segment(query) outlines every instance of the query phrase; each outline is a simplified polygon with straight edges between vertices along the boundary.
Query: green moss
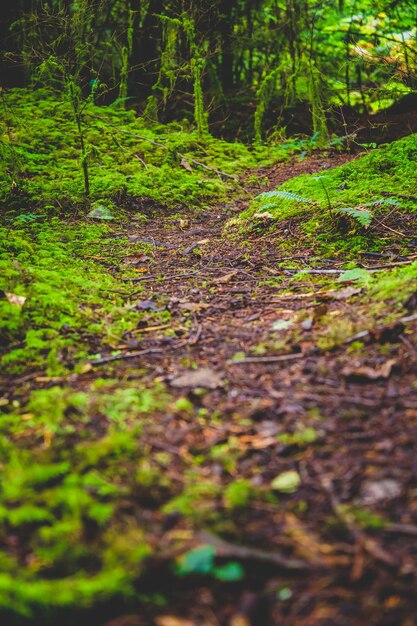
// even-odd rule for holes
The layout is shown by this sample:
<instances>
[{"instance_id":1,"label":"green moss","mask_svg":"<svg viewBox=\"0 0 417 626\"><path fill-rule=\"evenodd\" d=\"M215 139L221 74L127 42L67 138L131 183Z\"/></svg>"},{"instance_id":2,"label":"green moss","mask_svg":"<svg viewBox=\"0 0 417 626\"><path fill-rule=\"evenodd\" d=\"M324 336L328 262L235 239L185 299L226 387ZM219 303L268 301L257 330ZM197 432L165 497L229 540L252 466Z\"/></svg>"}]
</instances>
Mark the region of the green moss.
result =
<instances>
[{"instance_id":1,"label":"green moss","mask_svg":"<svg viewBox=\"0 0 417 626\"><path fill-rule=\"evenodd\" d=\"M7 608L25 614L44 605L50 608L68 606L84 607L115 594L130 595L133 583L141 572L144 560L151 552L145 533L127 517L120 517L118 510L122 501L136 493L137 487L150 490L154 485L144 481L141 471L134 472L137 462L144 463L140 434L147 417L166 404L166 396L160 388L143 391L127 386L123 391L107 380L103 385L93 384L86 393L58 387L33 392L25 409L3 410L0 426L2 442L0 463L3 479L0 491L0 517L3 529L0 533L0 561L2 565L0 580L0 604L3 610ZM4 540L11 533L24 542L26 558L22 561Z\"/></svg>"},{"instance_id":2,"label":"green moss","mask_svg":"<svg viewBox=\"0 0 417 626\"><path fill-rule=\"evenodd\" d=\"M109 274L108 270L95 256L104 260L103 251L107 249L110 258L120 252L125 253L126 242L111 239L109 227L81 222L68 223L57 218L49 219L39 215L39 220L12 228L0 227L0 289L5 293L15 294L27 298L22 306L12 303L4 296L0 301L0 330L5 348L1 357L1 366L8 374L16 374L24 368L45 368L50 375L62 374L74 363L87 357L94 336L100 336L103 346L109 348L124 331L134 327L138 317L115 292L120 291L120 283Z\"/></svg>"},{"instance_id":3,"label":"green moss","mask_svg":"<svg viewBox=\"0 0 417 626\"><path fill-rule=\"evenodd\" d=\"M166 206L182 206L185 198L189 207L200 206L209 199L223 197L236 186L236 182L217 173L221 171L232 176L263 163L285 158L288 151L279 147L250 149L242 144L229 143L206 136L203 142L196 131L190 131L187 123L166 125L150 124L134 114L119 107L100 107L88 103L83 114L85 139L87 146L91 200L106 200L118 203L119 198L147 196ZM62 100L62 95L42 89L35 91L15 89L5 93L8 115L0 110L0 128L6 131L2 140L4 157L0 171L0 201L6 201L18 210L23 210L24 200L51 205L56 208L63 204L85 204L82 170L80 166L80 152L69 103Z\"/></svg>"},{"instance_id":4,"label":"green moss","mask_svg":"<svg viewBox=\"0 0 417 626\"><path fill-rule=\"evenodd\" d=\"M234 220L232 226L239 226L243 234L256 228L262 213L268 213L268 224L276 231L276 223L291 218L298 227L300 235L308 246L313 242L319 252L352 255L361 250L380 250L387 245L387 238L406 247L407 240L403 239L401 234L382 228L383 236L375 228L388 214L395 215L399 224L397 228L400 232L402 219L417 212L417 202L414 198L417 179L415 164L417 153L417 135L411 135L392 144L373 151L339 167L324 171L319 176L314 174L298 176L286 182L275 191L262 194L255 199L247 210ZM327 158L323 157L324 165Z\"/></svg>"}]
</instances>

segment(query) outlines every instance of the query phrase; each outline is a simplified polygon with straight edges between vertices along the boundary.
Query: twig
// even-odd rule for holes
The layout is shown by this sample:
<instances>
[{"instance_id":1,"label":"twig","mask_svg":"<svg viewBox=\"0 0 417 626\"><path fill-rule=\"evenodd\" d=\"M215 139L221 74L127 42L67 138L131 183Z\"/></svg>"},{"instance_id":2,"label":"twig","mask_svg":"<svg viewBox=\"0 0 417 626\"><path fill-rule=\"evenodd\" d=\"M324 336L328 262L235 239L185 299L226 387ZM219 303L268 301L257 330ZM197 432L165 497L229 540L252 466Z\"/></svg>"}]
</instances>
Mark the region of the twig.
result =
<instances>
[{"instance_id":1,"label":"twig","mask_svg":"<svg viewBox=\"0 0 417 626\"><path fill-rule=\"evenodd\" d=\"M199 325L198 326L195 335L189 341L188 339L188 344L191 345L196 345L198 342L202 333L203 328L201 324Z\"/></svg>"},{"instance_id":2,"label":"twig","mask_svg":"<svg viewBox=\"0 0 417 626\"><path fill-rule=\"evenodd\" d=\"M373 266L371 267L363 266L363 268L369 271L377 271L391 268L404 265L408 265L412 264L415 260L409 261L411 260L403 260L405 261L400 261L379 265Z\"/></svg>"},{"instance_id":3,"label":"twig","mask_svg":"<svg viewBox=\"0 0 417 626\"><path fill-rule=\"evenodd\" d=\"M128 278L123 278L123 281L128 282L144 282L156 279L159 281L165 281L178 278L194 276L199 274L199 272L187 272L189 273L176 274L168 276L162 276L158 274L137 278L136 277Z\"/></svg>"},{"instance_id":4,"label":"twig","mask_svg":"<svg viewBox=\"0 0 417 626\"><path fill-rule=\"evenodd\" d=\"M352 516L345 512L341 504L336 497L334 491L332 482L329 478L321 477L319 470L314 470L318 478L323 490L328 496L333 512L343 525L349 530L356 542L361 548L377 561L392 567L398 568L401 564L395 557L390 554L373 539L367 536L363 530L357 525Z\"/></svg>"},{"instance_id":5,"label":"twig","mask_svg":"<svg viewBox=\"0 0 417 626\"><path fill-rule=\"evenodd\" d=\"M277 270L276 274L282 273L290 275L293 275L301 272L307 274L305 275L311 274L315 275L326 274L330 275L341 274L345 273L346 269L320 269L306 268L301 270L299 269L289 269ZM406 265L410 265L416 261L399 261L397 262L389 263L381 265L369 267L370 266L361 266L365 269L370 273L374 273L386 269L394 267Z\"/></svg>"},{"instance_id":6,"label":"twig","mask_svg":"<svg viewBox=\"0 0 417 626\"><path fill-rule=\"evenodd\" d=\"M417 536L417 526L410 524L395 523L391 523L383 527L380 529L384 532L398 534L402 534L414 536Z\"/></svg>"},{"instance_id":7,"label":"twig","mask_svg":"<svg viewBox=\"0 0 417 626\"><path fill-rule=\"evenodd\" d=\"M118 355L113 355L105 357L89 362L89 364L93 366L97 366L115 361L121 360L125 360L134 358L148 354L153 353L161 353L166 351L160 348L153 348L155 349L150 349L138 351L127 353L122 353Z\"/></svg>"},{"instance_id":8,"label":"twig","mask_svg":"<svg viewBox=\"0 0 417 626\"><path fill-rule=\"evenodd\" d=\"M398 231L390 227L374 217L374 221L376 222L382 227L391 232L395 234L397 234L403 237L407 237L407 235L401 231Z\"/></svg>"},{"instance_id":9,"label":"twig","mask_svg":"<svg viewBox=\"0 0 417 626\"><path fill-rule=\"evenodd\" d=\"M306 358L306 354L302 353L298 353L294 354L291 354L275 356L255 357L249 357L238 360L233 360L231 359L227 361L227 365L255 364L282 362L301 359Z\"/></svg>"},{"instance_id":10,"label":"twig","mask_svg":"<svg viewBox=\"0 0 417 626\"><path fill-rule=\"evenodd\" d=\"M253 548L232 544L221 539L206 531L204 531L198 534L201 540L217 549L220 556L239 558L245 560L255 560L273 564L284 569L294 571L303 571L310 570L311 566L307 562L297 559L291 558L287 558L275 552L269 552Z\"/></svg>"},{"instance_id":11,"label":"twig","mask_svg":"<svg viewBox=\"0 0 417 626\"><path fill-rule=\"evenodd\" d=\"M405 345L409 352L415 355L417 354L417 349L408 338L403 335L400 335L399 338L400 341Z\"/></svg>"},{"instance_id":12,"label":"twig","mask_svg":"<svg viewBox=\"0 0 417 626\"><path fill-rule=\"evenodd\" d=\"M144 167L147 172L149 168L148 167L146 163L139 155L135 154L134 153L134 157L138 159L142 164Z\"/></svg>"}]
</instances>

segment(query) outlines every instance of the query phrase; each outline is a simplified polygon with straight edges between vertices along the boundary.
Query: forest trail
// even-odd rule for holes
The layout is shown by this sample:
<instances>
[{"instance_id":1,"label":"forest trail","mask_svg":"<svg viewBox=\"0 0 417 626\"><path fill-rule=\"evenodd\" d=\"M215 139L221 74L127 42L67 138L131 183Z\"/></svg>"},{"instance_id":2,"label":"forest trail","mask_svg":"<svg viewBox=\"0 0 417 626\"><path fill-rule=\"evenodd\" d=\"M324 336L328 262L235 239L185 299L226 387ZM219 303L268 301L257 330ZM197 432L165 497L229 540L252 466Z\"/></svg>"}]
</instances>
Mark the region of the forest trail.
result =
<instances>
[{"instance_id":1,"label":"forest trail","mask_svg":"<svg viewBox=\"0 0 417 626\"><path fill-rule=\"evenodd\" d=\"M262 220L245 240L224 228L267 184L273 189L290 177L339 165L351 155L317 156L277 165L260 172L263 187L255 188L248 172L247 187L239 200L200 211L169 211L146 199L129 208L131 217L106 235L99 267L114 274L124 305L117 308L122 323L127 311L137 311L137 327L118 336L109 346L91 334L90 359L63 377L49 377L38 371L6 383L5 392L22 402L21 418L12 417L17 445L34 440L35 463L64 468L62 478L36 486L32 498L47 508L51 494L61 503L70 495L68 519L79 521L78 504L73 513L70 502L86 502L80 531L72 529L57 546L65 552L62 566L66 586L66 557L78 576L85 574L70 558L82 547L93 567L102 562L111 581L115 564L129 574L138 594L131 603L125 601L121 584L109 602L92 602L78 612L59 608L56 623L75 626L417 626L415 587L417 572L416 477L415 439L417 420L416 297L412 296L387 323L387 315L358 283L338 281L344 259L320 257L301 240L295 253L284 245L298 236L297 227L287 218L271 233ZM35 524L28 533L26 525L6 535L7 545L25 564L32 546L43 545ZM357 266L376 267L388 261L372 255L357 260ZM130 250L124 258L104 253L115 241ZM41 611L31 626L45 623ZM110 289L104 297L115 299ZM316 273L300 272L314 267Z\"/></svg>"},{"instance_id":2,"label":"forest trail","mask_svg":"<svg viewBox=\"0 0 417 626\"><path fill-rule=\"evenodd\" d=\"M142 268L152 259L149 269L128 285L129 298L141 310L149 310L149 321L144 321L136 333L127 334L121 357L103 364L111 376L123 380L145 376L150 386L161 381L181 404L181 411L159 413L146 427L143 438L151 459L162 453L172 455L167 475L180 486L188 472L196 494L209 480L220 487L221 522L212 523L202 495L195 503L195 518L173 513L164 518L150 507L148 522L152 521L157 557L144 582L144 589L166 593L171 604L154 623L168 625L163 616L172 616L173 624L282 625L416 625L413 595L417 563L415 549L416 526L410 523L415 512L414 485L416 469L414 439L417 422L416 357L412 333L402 336L403 327L367 328L364 319L364 349L354 353L355 337L332 349L321 348L317 339L330 320L362 314L349 299L356 292L353 286L329 284L329 274L292 282L291 273L279 272L279 263L288 258L275 243L293 235L288 222L273 236L258 235L244 245L223 237L224 222L244 205L244 200L232 205L194 215L161 216L151 212L145 226L128 225L129 240L145 240L153 246L152 258L126 259ZM159 556L177 554L179 544L190 549L212 543L220 557L236 559L246 567L245 581L226 584L204 578L178 579L161 570ZM273 186L303 169L311 172L323 166L323 158L303 164L279 167L270 175ZM152 311L165 308L171 314L168 322L154 326ZM269 502L268 489L274 480L282 507ZM295 258L309 268L309 257L314 251L302 249ZM251 502L250 489L264 490L264 502ZM327 259L320 266L327 271L341 268L337 260ZM132 625L153 623L150 617L136 617ZM223 545L212 533L222 527ZM144 288L135 301L134 292L140 286ZM121 618L107 625L126 624Z\"/></svg>"}]
</instances>

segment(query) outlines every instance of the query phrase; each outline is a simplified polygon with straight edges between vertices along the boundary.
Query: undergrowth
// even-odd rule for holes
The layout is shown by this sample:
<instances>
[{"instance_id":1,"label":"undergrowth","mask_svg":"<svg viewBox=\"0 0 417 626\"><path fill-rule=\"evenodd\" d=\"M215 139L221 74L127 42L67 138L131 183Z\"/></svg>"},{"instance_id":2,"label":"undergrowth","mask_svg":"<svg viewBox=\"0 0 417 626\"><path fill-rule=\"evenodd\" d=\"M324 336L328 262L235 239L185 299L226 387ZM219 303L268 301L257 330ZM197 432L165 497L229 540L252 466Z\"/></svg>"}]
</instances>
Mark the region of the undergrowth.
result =
<instances>
[{"instance_id":1,"label":"undergrowth","mask_svg":"<svg viewBox=\"0 0 417 626\"><path fill-rule=\"evenodd\" d=\"M284 183L279 189L259 195L238 218L229 223L229 227L239 227L241 234L260 231L264 235L265 225L276 232L278 226L286 220L291 220L299 226L299 235L306 246L314 244L316 252L338 254L350 256L365 250L383 251L392 241L405 250L415 231L409 227L417 212L417 198L415 194L417 175L415 164L417 153L417 135L412 135L376 150L334 169L326 169L329 165L323 156L323 173L298 176ZM407 222L403 233L402 221Z\"/></svg>"},{"instance_id":2,"label":"undergrowth","mask_svg":"<svg viewBox=\"0 0 417 626\"><path fill-rule=\"evenodd\" d=\"M2 409L1 426L0 465L3 477L0 493L0 516L2 530L0 534L0 612L2 616L8 610L23 616L39 610L72 607L84 608L107 597L122 593L127 597L133 593L133 582L143 570L143 562L152 552L145 526L136 524L133 513L120 517L119 508L128 499L138 502L142 491L152 496L152 492L166 488L170 481L159 480L146 459L146 452L140 438L143 426L149 416L166 405L167 399L163 390L157 386L152 389L138 390L136 384L126 385L121 389L109 380L97 379L86 391L75 391L57 386L33 392L23 412L18 403ZM9 550L6 537L15 537L15 549Z\"/></svg>"},{"instance_id":3,"label":"undergrowth","mask_svg":"<svg viewBox=\"0 0 417 626\"><path fill-rule=\"evenodd\" d=\"M0 228L0 364L2 371L10 376L26 370L43 369L49 375L60 375L68 372L68 368L77 370L77 364L103 350L110 350L118 344L123 333L135 327L142 314L125 305L122 295L124 284L109 272L113 264L117 269L125 254L147 251L147 244L142 242L128 244L124 238L112 238L112 230L106 225L94 224L89 221L71 222L39 215L29 223L12 222ZM124 275L128 276L131 270L125 265ZM24 298L19 304L12 296Z\"/></svg>"},{"instance_id":4,"label":"undergrowth","mask_svg":"<svg viewBox=\"0 0 417 626\"><path fill-rule=\"evenodd\" d=\"M203 141L187 121L165 125L150 122L118 106L100 107L88 102L83 113L83 119L90 183L90 201L106 201L117 208L121 199L132 197L148 197L164 206L182 206L197 207L214 198L220 198L236 186L235 176L245 169L286 157L288 150L279 147L250 149L242 144L225 142L206 136ZM3 132L1 147L3 157L0 172L0 201L26 212L25 203L45 204L58 210L65 206L85 205L81 156L69 103L62 99L62 94L40 89L34 91L15 89L3 94L5 106L0 112L0 126Z\"/></svg>"}]
</instances>

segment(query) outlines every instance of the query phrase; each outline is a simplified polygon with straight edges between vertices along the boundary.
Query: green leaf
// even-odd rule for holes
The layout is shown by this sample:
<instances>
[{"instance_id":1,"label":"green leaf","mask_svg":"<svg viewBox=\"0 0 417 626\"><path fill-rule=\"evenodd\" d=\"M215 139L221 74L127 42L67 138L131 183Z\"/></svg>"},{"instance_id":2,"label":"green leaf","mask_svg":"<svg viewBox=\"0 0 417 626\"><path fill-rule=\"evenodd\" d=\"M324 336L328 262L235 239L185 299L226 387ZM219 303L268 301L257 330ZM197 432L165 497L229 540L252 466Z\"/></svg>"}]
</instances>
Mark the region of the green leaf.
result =
<instances>
[{"instance_id":1,"label":"green leaf","mask_svg":"<svg viewBox=\"0 0 417 626\"><path fill-rule=\"evenodd\" d=\"M289 328L293 325L293 321L291 320L276 320L272 325L272 330L276 331L285 330Z\"/></svg>"},{"instance_id":2,"label":"green leaf","mask_svg":"<svg viewBox=\"0 0 417 626\"><path fill-rule=\"evenodd\" d=\"M371 274L367 270L360 268L354 268L346 271L336 280L339 282L349 282L356 281L365 283L370 282L371 278Z\"/></svg>"},{"instance_id":3,"label":"green leaf","mask_svg":"<svg viewBox=\"0 0 417 626\"><path fill-rule=\"evenodd\" d=\"M240 580L244 577L245 573L244 569L240 563L232 561L222 566L216 567L214 568L213 573L214 577L219 580L225 582L232 582Z\"/></svg>"},{"instance_id":4,"label":"green leaf","mask_svg":"<svg viewBox=\"0 0 417 626\"><path fill-rule=\"evenodd\" d=\"M99 205L95 207L86 215L91 219L107 220L111 220L115 219L109 208L101 205Z\"/></svg>"},{"instance_id":5,"label":"green leaf","mask_svg":"<svg viewBox=\"0 0 417 626\"><path fill-rule=\"evenodd\" d=\"M290 494L296 492L301 484L301 480L300 476L297 471L293 470L289 470L278 475L271 483L271 488L277 491Z\"/></svg>"},{"instance_id":6,"label":"green leaf","mask_svg":"<svg viewBox=\"0 0 417 626\"><path fill-rule=\"evenodd\" d=\"M177 566L176 572L181 576L192 574L197 574L206 575L212 573L214 568L215 550L211 545L205 545L190 551L183 555Z\"/></svg>"}]
</instances>

